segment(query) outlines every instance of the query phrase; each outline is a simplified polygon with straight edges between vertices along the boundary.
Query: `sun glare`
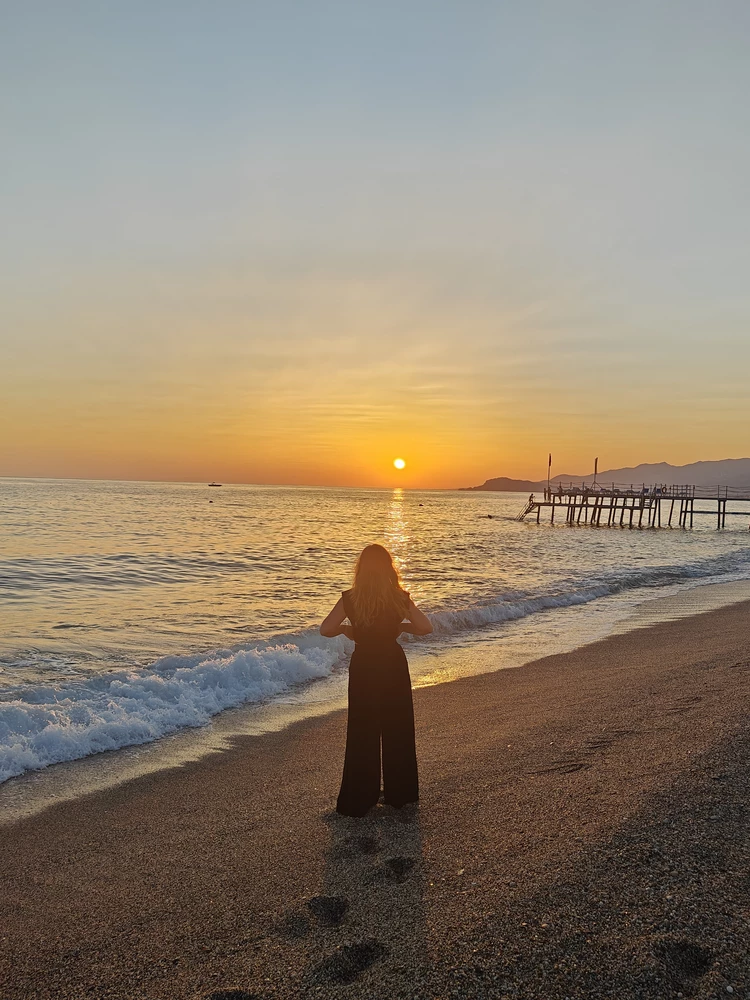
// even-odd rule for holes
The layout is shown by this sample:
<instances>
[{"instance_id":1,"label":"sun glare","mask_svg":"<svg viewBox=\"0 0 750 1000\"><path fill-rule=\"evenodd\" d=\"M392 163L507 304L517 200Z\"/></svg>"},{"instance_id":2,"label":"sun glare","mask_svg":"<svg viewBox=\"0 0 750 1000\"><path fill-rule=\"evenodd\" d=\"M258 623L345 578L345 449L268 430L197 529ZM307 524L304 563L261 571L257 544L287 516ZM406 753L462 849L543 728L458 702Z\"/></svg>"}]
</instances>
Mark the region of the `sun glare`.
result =
<instances>
[{"instance_id":1,"label":"sun glare","mask_svg":"<svg viewBox=\"0 0 750 1000\"><path fill-rule=\"evenodd\" d=\"M406 463L402 458L396 458L393 462L394 467L399 470L404 470Z\"/></svg>"}]
</instances>

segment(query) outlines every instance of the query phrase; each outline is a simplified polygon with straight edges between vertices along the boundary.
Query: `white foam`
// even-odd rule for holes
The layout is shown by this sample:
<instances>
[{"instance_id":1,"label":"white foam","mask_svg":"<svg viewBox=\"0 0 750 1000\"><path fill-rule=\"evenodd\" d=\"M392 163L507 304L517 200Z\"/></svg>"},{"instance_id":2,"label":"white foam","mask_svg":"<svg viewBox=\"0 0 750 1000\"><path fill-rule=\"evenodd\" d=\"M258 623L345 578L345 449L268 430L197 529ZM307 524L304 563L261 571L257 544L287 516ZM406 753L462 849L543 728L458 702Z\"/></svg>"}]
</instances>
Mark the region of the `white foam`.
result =
<instances>
[{"instance_id":1,"label":"white foam","mask_svg":"<svg viewBox=\"0 0 750 1000\"><path fill-rule=\"evenodd\" d=\"M293 686L329 675L353 644L341 637L334 640L322 640L304 650L291 644L217 652L201 657L167 658L146 669L114 671L62 686L31 685L19 690L11 700L0 702L0 782L26 771L112 749L148 742L183 728L201 726L219 711L245 703L267 700L286 691Z\"/></svg>"}]
</instances>

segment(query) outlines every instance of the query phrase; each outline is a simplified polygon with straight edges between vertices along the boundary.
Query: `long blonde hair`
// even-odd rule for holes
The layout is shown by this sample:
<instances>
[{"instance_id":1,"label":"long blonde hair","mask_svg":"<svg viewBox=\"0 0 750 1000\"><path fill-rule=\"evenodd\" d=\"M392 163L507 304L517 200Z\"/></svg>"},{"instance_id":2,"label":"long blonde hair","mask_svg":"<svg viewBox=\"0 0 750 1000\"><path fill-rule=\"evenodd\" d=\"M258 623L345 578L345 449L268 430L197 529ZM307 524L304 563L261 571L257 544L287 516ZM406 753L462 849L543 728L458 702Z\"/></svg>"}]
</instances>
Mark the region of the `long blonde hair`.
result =
<instances>
[{"instance_id":1,"label":"long blonde hair","mask_svg":"<svg viewBox=\"0 0 750 1000\"><path fill-rule=\"evenodd\" d=\"M363 549L356 563L352 596L352 602L358 625L368 626L383 612L392 612L403 617L408 609L408 596L402 587L398 571L388 550L379 544L370 544Z\"/></svg>"}]
</instances>

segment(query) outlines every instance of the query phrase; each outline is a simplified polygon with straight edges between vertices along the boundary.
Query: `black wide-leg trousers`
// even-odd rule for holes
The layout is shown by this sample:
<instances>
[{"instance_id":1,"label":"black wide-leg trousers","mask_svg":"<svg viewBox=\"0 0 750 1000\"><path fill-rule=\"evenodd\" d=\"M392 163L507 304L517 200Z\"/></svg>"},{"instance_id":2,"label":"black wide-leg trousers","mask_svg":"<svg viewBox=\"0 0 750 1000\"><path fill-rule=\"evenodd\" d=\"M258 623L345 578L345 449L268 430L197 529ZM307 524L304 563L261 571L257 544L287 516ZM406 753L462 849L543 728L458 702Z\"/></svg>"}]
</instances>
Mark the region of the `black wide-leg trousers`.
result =
<instances>
[{"instance_id":1,"label":"black wide-leg trousers","mask_svg":"<svg viewBox=\"0 0 750 1000\"><path fill-rule=\"evenodd\" d=\"M381 786L381 757L384 801L397 808L418 800L418 785L412 693L407 661L402 647L396 642L386 646L370 647L357 645L350 661L347 737L343 776L336 811L349 816L362 816L379 801Z\"/></svg>"}]
</instances>

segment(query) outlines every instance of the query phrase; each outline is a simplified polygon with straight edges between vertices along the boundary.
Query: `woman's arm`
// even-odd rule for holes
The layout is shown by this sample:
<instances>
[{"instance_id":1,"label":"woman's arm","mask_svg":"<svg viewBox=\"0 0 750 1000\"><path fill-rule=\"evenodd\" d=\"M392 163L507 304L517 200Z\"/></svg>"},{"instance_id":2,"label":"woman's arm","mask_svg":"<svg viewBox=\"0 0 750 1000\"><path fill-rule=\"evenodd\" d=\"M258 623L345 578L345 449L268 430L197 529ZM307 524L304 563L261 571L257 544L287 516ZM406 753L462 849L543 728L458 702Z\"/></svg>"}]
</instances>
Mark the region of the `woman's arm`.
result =
<instances>
[{"instance_id":1,"label":"woman's arm","mask_svg":"<svg viewBox=\"0 0 750 1000\"><path fill-rule=\"evenodd\" d=\"M408 621L403 623L401 631L420 636L429 634L433 631L433 627L427 616L417 608L411 599L407 611Z\"/></svg>"},{"instance_id":2,"label":"woman's arm","mask_svg":"<svg viewBox=\"0 0 750 1000\"><path fill-rule=\"evenodd\" d=\"M328 637L335 637L342 634L352 639L351 626L342 624L347 616L346 612L344 608L343 597L337 603L321 625L319 630L321 635Z\"/></svg>"}]
</instances>

